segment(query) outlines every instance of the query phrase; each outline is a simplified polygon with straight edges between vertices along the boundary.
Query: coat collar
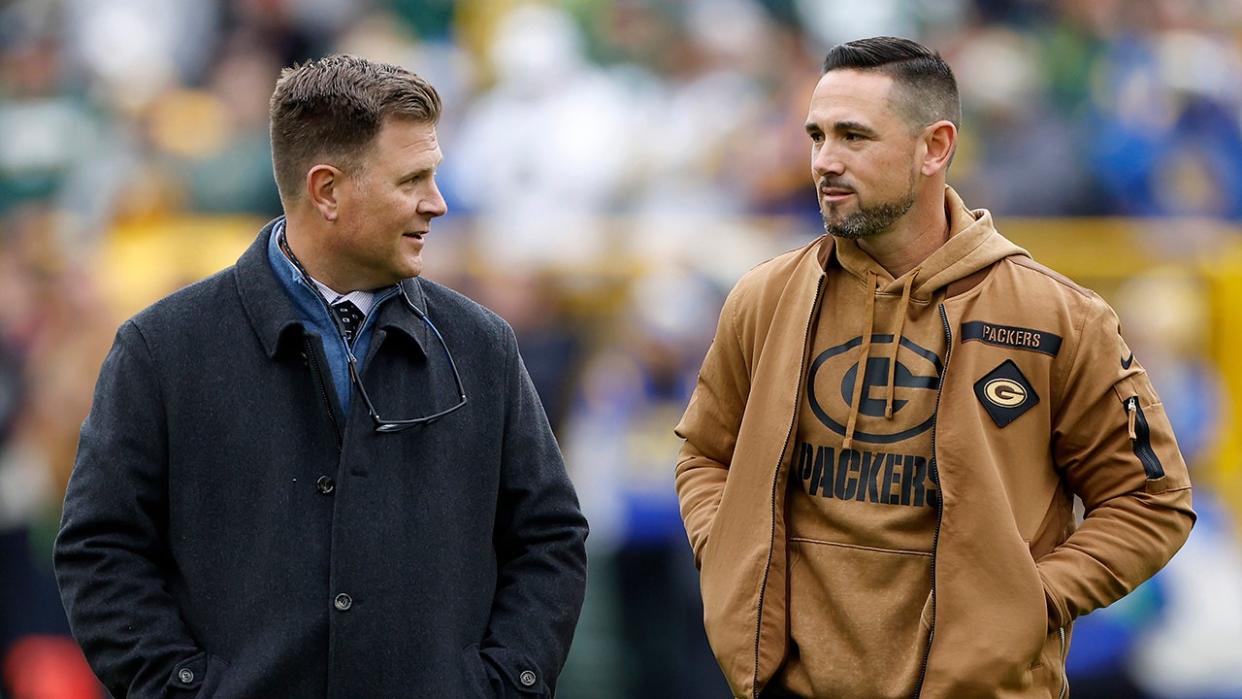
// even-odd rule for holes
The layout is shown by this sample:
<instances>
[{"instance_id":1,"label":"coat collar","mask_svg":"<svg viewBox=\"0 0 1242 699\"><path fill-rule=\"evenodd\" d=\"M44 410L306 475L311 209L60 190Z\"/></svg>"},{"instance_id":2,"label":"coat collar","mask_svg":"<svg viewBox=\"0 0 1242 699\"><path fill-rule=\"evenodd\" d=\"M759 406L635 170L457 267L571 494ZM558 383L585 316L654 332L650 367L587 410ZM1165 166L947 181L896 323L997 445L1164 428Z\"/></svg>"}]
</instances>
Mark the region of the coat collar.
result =
<instances>
[{"instance_id":1,"label":"coat collar","mask_svg":"<svg viewBox=\"0 0 1242 699\"><path fill-rule=\"evenodd\" d=\"M267 355L272 359L292 341L300 341L308 326L269 263L267 251L270 238L280 218L267 223L235 265L234 274L243 308ZM374 323L377 329L396 331L411 340L418 349L425 354L429 339L427 325L410 308L405 299L425 314L429 311L421 283L416 277L400 281L400 294L372 311L378 314Z\"/></svg>"},{"instance_id":2,"label":"coat collar","mask_svg":"<svg viewBox=\"0 0 1242 699\"><path fill-rule=\"evenodd\" d=\"M381 330L396 331L412 341L425 356L430 338L427 323L410 309L411 305L418 309L425 317L429 316L427 301L420 281L416 276L399 281L400 293L397 297L381 305L377 311L376 328Z\"/></svg>"}]
</instances>

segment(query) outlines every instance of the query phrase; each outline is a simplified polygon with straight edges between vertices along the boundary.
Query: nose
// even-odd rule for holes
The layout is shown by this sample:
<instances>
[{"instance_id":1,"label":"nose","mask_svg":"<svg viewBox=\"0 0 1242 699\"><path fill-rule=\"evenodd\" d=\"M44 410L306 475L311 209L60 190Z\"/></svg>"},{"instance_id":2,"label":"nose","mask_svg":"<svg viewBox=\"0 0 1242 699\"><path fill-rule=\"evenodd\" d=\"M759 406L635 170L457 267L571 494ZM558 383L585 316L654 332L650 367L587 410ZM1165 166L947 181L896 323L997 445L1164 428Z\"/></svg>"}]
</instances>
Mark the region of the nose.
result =
<instances>
[{"instance_id":1,"label":"nose","mask_svg":"<svg viewBox=\"0 0 1242 699\"><path fill-rule=\"evenodd\" d=\"M438 185L433 180L430 186L430 190L427 196L420 200L417 209L419 214L432 218L442 216L447 213L447 204L439 189Z\"/></svg>"},{"instance_id":2,"label":"nose","mask_svg":"<svg viewBox=\"0 0 1242 699\"><path fill-rule=\"evenodd\" d=\"M839 176L844 174L845 169L843 161L838 157L837 152L829 143L824 143L817 150L813 150L811 162L813 178L817 181L826 176Z\"/></svg>"}]
</instances>

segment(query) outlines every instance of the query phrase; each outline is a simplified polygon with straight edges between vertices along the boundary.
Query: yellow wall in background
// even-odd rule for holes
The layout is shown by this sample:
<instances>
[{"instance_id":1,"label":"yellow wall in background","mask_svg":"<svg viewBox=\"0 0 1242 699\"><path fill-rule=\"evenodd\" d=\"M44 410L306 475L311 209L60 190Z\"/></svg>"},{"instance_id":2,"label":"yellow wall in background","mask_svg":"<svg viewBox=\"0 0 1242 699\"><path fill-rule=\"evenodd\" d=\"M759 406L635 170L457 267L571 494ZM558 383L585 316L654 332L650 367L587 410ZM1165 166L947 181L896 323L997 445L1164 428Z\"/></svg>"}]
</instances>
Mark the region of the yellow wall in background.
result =
<instances>
[{"instance_id":1,"label":"yellow wall in background","mask_svg":"<svg viewBox=\"0 0 1242 699\"><path fill-rule=\"evenodd\" d=\"M240 216L184 216L119 225L102 239L98 253L100 278L103 293L110 307L122 318L127 318L166 294L232 265L251 242L265 221L259 218Z\"/></svg>"}]
</instances>

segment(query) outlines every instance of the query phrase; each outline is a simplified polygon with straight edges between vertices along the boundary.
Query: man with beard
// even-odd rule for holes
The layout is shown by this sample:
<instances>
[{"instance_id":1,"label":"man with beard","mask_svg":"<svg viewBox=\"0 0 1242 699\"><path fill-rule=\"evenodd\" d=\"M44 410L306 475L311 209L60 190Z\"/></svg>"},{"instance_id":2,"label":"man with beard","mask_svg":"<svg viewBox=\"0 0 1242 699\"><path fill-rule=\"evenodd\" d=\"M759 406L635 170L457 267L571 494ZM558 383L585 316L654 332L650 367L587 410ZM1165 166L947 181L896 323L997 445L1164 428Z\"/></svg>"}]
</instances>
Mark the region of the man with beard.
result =
<instances>
[{"instance_id":1,"label":"man with beard","mask_svg":"<svg viewBox=\"0 0 1242 699\"><path fill-rule=\"evenodd\" d=\"M753 268L730 293L678 435L685 439L675 473L684 522L699 567L709 641L736 697L926 697L1065 696L1065 655L1074 619L1115 601L1160 569L1184 541L1194 521L1187 471L1158 397L1121 336L1115 314L1098 296L1037 263L997 232L987 210L970 210L944 181L957 143L961 107L953 73L939 55L912 41L882 36L833 47L811 98L806 125L826 236ZM1081 497L1087 517L1075 524L1073 496Z\"/></svg>"}]
</instances>

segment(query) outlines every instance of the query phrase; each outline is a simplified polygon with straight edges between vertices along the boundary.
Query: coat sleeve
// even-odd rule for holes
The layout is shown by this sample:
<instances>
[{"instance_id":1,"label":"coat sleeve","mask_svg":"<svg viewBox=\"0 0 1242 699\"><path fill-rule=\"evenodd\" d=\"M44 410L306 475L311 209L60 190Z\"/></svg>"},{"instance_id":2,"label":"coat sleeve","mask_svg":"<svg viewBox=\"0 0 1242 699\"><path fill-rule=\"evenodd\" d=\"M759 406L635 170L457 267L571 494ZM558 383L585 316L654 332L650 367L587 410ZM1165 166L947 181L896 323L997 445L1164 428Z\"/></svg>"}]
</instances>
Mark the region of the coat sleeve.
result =
<instances>
[{"instance_id":1,"label":"coat sleeve","mask_svg":"<svg viewBox=\"0 0 1242 699\"><path fill-rule=\"evenodd\" d=\"M1097 297L1080 333L1076 352L1065 378L1062 398L1053 417L1053 455L1072 491L1083 500L1085 521L1067 540L1037 561L1049 608L1049 628L1060 628L1078 617L1116 601L1160 570L1184 543L1194 522L1189 477L1164 409L1147 376L1122 339L1116 314Z\"/></svg>"},{"instance_id":2,"label":"coat sleeve","mask_svg":"<svg viewBox=\"0 0 1242 699\"><path fill-rule=\"evenodd\" d=\"M60 530L54 548L55 573L71 629L94 671L114 697L162 697L180 662L200 653L165 585L170 565L164 533L167 519L167 447L164 411L155 366L140 331L130 321L121 327L101 370L89 415L82 425L76 462L68 485Z\"/></svg>"},{"instance_id":3,"label":"coat sleeve","mask_svg":"<svg viewBox=\"0 0 1242 699\"><path fill-rule=\"evenodd\" d=\"M538 396L518 352L516 338L506 324L508 355L507 403L495 533L498 580L486 636L479 650L493 691L499 697L553 696L556 678L566 659L585 594L586 572L585 541L588 529L561 455Z\"/></svg>"},{"instance_id":4,"label":"coat sleeve","mask_svg":"<svg viewBox=\"0 0 1242 699\"><path fill-rule=\"evenodd\" d=\"M750 387L750 374L737 329L736 314L740 293L736 287L726 300L721 312L715 337L707 353L686 411L674 432L684 440L676 465L675 484L680 503L681 513L697 566L702 567L702 554L722 498Z\"/></svg>"}]
</instances>

